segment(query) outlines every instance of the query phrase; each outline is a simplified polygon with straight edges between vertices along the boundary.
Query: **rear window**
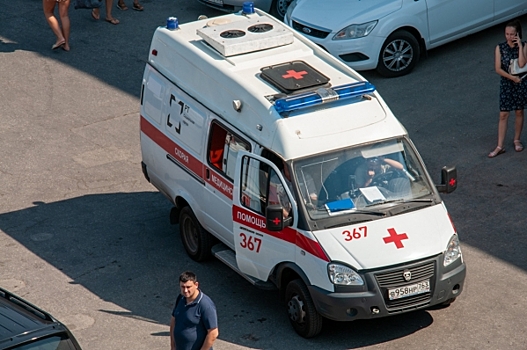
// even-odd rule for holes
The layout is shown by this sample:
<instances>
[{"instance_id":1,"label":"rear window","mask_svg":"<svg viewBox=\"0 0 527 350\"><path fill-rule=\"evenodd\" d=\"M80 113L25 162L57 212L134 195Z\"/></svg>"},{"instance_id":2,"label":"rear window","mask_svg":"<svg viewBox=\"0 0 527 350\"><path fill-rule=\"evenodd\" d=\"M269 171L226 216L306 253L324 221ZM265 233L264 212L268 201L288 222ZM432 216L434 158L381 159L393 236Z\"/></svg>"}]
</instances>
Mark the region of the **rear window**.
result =
<instances>
[{"instance_id":1,"label":"rear window","mask_svg":"<svg viewBox=\"0 0 527 350\"><path fill-rule=\"evenodd\" d=\"M61 335L56 335L37 340L26 344L10 348L12 350L76 350L76 348L72 342L66 334Z\"/></svg>"}]
</instances>

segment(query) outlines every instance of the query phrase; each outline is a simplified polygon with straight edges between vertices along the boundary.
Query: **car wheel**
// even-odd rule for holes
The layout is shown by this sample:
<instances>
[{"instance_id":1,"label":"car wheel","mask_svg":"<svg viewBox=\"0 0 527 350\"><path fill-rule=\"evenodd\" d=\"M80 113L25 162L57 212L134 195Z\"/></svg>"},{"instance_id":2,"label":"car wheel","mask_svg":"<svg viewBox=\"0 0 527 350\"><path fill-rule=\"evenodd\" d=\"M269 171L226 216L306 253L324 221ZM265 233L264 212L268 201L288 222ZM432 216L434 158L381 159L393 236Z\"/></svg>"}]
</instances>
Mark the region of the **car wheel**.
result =
<instances>
[{"instance_id":1,"label":"car wheel","mask_svg":"<svg viewBox=\"0 0 527 350\"><path fill-rule=\"evenodd\" d=\"M444 302L440 304L441 306L446 307L450 306L456 299L456 297L449 299Z\"/></svg>"},{"instance_id":2,"label":"car wheel","mask_svg":"<svg viewBox=\"0 0 527 350\"><path fill-rule=\"evenodd\" d=\"M388 77L395 77L404 75L409 73L413 70L419 59L420 55L420 49L418 41L413 35L406 31L401 30L395 32L390 35L383 45L380 53L377 67L377 71L382 75Z\"/></svg>"},{"instance_id":3,"label":"car wheel","mask_svg":"<svg viewBox=\"0 0 527 350\"><path fill-rule=\"evenodd\" d=\"M299 279L290 282L286 288L286 295L287 307L291 324L297 333L301 336L305 338L313 337L320 333L323 321L322 316L317 312L310 294L305 284Z\"/></svg>"},{"instance_id":4,"label":"car wheel","mask_svg":"<svg viewBox=\"0 0 527 350\"><path fill-rule=\"evenodd\" d=\"M271 10L270 13L277 18L281 20L283 20L284 17L286 13L288 7L292 1L293 0L274 0L271 6Z\"/></svg>"},{"instance_id":5,"label":"car wheel","mask_svg":"<svg viewBox=\"0 0 527 350\"><path fill-rule=\"evenodd\" d=\"M194 261L203 261L207 259L211 256L211 249L213 242L212 236L201 226L190 207L186 206L180 211L179 228L182 242L187 253Z\"/></svg>"}]
</instances>

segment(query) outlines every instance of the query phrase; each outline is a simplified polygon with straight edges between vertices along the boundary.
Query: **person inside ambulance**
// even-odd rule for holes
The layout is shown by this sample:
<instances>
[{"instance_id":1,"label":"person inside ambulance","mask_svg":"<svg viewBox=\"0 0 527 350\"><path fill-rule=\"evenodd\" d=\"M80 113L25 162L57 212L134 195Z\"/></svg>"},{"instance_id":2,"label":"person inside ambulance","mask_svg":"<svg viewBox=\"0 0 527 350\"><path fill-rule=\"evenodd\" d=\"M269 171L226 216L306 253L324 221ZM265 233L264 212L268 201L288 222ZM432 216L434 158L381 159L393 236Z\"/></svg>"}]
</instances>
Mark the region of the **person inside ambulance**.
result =
<instances>
[{"instance_id":1,"label":"person inside ambulance","mask_svg":"<svg viewBox=\"0 0 527 350\"><path fill-rule=\"evenodd\" d=\"M397 170L401 171L404 169L403 165L399 162L395 160L389 158L383 157L372 157L365 160L362 164L358 166L355 172L355 184L357 188L362 188L371 186L375 185L379 185L384 174L386 174L391 171Z\"/></svg>"}]
</instances>

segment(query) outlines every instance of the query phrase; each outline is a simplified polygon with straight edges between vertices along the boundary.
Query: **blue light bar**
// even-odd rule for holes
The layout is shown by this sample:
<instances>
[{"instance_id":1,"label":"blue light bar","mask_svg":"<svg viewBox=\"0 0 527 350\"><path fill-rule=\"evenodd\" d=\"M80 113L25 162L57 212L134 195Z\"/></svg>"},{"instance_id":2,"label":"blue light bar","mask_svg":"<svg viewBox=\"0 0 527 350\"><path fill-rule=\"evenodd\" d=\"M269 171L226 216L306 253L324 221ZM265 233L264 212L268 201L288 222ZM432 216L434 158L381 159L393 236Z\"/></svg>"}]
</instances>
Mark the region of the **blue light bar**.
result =
<instances>
[{"instance_id":1,"label":"blue light bar","mask_svg":"<svg viewBox=\"0 0 527 350\"><path fill-rule=\"evenodd\" d=\"M365 94L375 91L375 86L368 82L360 82L329 88L321 88L315 91L300 94L286 97L276 100L274 106L278 113L282 113L309 107L333 101L361 97Z\"/></svg>"}]
</instances>

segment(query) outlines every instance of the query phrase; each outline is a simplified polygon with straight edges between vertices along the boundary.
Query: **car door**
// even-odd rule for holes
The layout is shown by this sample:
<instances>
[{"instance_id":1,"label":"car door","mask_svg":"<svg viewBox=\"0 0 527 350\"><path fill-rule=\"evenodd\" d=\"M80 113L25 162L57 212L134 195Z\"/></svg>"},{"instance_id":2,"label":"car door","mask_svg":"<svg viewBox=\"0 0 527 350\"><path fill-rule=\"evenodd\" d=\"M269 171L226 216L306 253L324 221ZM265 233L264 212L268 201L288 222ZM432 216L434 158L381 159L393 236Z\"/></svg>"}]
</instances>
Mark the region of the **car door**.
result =
<instances>
[{"instance_id":1,"label":"car door","mask_svg":"<svg viewBox=\"0 0 527 350\"><path fill-rule=\"evenodd\" d=\"M511 0L494 0L494 17L495 21L499 22L519 16L527 12L527 5L525 1Z\"/></svg>"},{"instance_id":2,"label":"car door","mask_svg":"<svg viewBox=\"0 0 527 350\"><path fill-rule=\"evenodd\" d=\"M286 261L294 261L296 243L297 208L290 189L277 167L267 159L244 151L239 151L234 182L232 216L235 247L237 265L241 272L267 282L270 271L279 263ZM292 225L284 228L280 231L271 231L267 229L265 213L267 204L277 204L277 194L279 190L288 202L289 210L287 215L292 217Z\"/></svg>"},{"instance_id":3,"label":"car door","mask_svg":"<svg viewBox=\"0 0 527 350\"><path fill-rule=\"evenodd\" d=\"M464 36L465 33L493 20L494 12L494 0L426 0L428 11L428 24L430 45L435 46L455 39Z\"/></svg>"},{"instance_id":4,"label":"car door","mask_svg":"<svg viewBox=\"0 0 527 350\"><path fill-rule=\"evenodd\" d=\"M216 116L211 113L211 117L209 126L206 153L205 176L205 195L203 198L203 206L208 208L203 214L203 224L209 232L214 232L218 238L230 248L234 249L234 243L232 231L232 222L231 218L232 208L233 182L236 166L236 161L239 150L245 150L249 151L254 147L251 143L240 135L237 131L221 122Z\"/></svg>"}]
</instances>

